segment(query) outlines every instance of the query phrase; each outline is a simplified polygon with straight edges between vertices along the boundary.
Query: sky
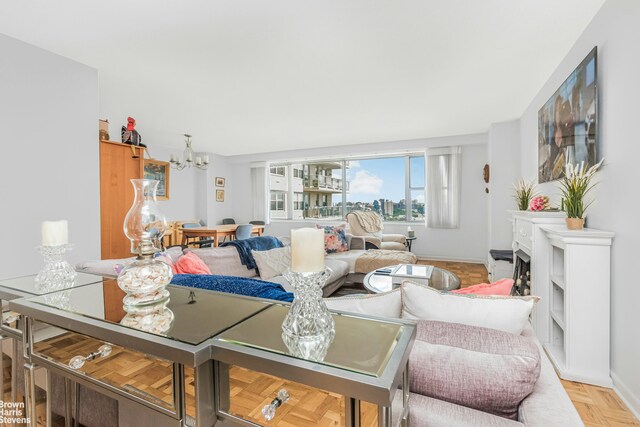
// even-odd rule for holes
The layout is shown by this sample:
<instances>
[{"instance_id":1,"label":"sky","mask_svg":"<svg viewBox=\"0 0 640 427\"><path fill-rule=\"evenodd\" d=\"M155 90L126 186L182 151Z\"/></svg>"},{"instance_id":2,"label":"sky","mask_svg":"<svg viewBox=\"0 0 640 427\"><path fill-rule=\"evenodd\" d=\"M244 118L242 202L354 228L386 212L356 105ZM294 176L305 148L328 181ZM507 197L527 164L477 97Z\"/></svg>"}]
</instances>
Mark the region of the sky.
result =
<instances>
[{"instance_id":1,"label":"sky","mask_svg":"<svg viewBox=\"0 0 640 427\"><path fill-rule=\"evenodd\" d=\"M398 202L405 197L405 161L404 157L373 159L350 161L347 171L347 180L351 183L347 197L347 202L371 202L375 199L386 199ZM424 157L412 158L411 174L413 186L424 186ZM419 198L414 196L424 202L424 197L421 193ZM333 202L339 202L336 198Z\"/></svg>"}]
</instances>

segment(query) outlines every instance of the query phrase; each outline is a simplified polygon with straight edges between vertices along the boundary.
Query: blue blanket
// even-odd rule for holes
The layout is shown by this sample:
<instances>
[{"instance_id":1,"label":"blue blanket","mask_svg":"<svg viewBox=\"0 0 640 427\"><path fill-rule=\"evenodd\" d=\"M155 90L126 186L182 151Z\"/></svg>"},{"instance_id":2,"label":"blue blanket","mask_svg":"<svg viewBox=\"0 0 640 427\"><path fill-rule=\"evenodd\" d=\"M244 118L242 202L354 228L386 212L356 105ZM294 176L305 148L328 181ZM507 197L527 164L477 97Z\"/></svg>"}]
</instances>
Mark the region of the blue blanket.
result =
<instances>
[{"instance_id":1,"label":"blue blanket","mask_svg":"<svg viewBox=\"0 0 640 427\"><path fill-rule=\"evenodd\" d=\"M242 263L244 265L249 269L256 269L257 266L251 252L252 250L257 251L264 251L276 248L280 248L284 246L280 240L273 236L262 236L246 239L229 241L222 244L219 246L232 246L236 247Z\"/></svg>"},{"instance_id":2,"label":"blue blanket","mask_svg":"<svg viewBox=\"0 0 640 427\"><path fill-rule=\"evenodd\" d=\"M293 302L293 293L286 292L282 286L278 284L254 279L230 276L214 275L186 274L176 274L170 284L181 286L197 288L248 296L256 297L280 301Z\"/></svg>"}]
</instances>

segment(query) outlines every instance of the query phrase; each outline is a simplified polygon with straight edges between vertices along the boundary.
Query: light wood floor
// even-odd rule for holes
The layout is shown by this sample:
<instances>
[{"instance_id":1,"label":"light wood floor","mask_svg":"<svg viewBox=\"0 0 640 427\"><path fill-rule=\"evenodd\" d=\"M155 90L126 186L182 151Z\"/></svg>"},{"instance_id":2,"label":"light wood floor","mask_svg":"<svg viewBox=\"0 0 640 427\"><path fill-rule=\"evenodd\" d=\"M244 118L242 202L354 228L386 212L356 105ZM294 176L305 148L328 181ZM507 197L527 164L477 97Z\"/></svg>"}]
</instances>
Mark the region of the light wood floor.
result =
<instances>
[{"instance_id":1,"label":"light wood floor","mask_svg":"<svg viewBox=\"0 0 640 427\"><path fill-rule=\"evenodd\" d=\"M612 389L605 388L579 383L561 380L563 385L583 421L587 427L601 427L640 426L640 423ZM461 286L463 287L486 282L488 277L487 271L484 265L467 263L426 260L419 260L420 264L433 265L454 272L461 280Z\"/></svg>"}]
</instances>

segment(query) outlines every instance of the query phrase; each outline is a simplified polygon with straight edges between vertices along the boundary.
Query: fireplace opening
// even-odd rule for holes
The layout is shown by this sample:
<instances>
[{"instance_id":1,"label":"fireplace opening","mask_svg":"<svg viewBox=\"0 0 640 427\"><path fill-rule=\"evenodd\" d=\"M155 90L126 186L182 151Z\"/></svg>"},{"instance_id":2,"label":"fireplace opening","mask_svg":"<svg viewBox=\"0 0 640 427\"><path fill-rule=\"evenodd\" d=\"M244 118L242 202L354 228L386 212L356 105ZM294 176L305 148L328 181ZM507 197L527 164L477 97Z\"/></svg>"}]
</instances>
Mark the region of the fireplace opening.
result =
<instances>
[{"instance_id":1,"label":"fireplace opening","mask_svg":"<svg viewBox=\"0 0 640 427\"><path fill-rule=\"evenodd\" d=\"M522 250L517 250L514 254L514 284L511 294L517 296L525 296L530 295L530 269L531 265L530 262L531 258L527 253Z\"/></svg>"}]
</instances>

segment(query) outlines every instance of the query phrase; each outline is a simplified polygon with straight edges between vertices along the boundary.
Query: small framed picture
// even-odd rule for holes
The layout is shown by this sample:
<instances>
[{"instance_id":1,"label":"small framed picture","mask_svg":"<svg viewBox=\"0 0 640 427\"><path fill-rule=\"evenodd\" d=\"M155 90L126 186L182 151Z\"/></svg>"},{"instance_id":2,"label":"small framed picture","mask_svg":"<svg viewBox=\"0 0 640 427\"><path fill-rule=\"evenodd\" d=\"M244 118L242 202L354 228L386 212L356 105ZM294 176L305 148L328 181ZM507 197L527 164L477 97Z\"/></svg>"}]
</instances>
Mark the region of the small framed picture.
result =
<instances>
[{"instance_id":1,"label":"small framed picture","mask_svg":"<svg viewBox=\"0 0 640 427\"><path fill-rule=\"evenodd\" d=\"M221 177L216 177L215 180L215 185L218 187L224 187L225 185L225 178Z\"/></svg>"},{"instance_id":2,"label":"small framed picture","mask_svg":"<svg viewBox=\"0 0 640 427\"><path fill-rule=\"evenodd\" d=\"M170 196L170 167L169 162L160 161L151 159L144 159L144 178L158 180L159 182L157 189L157 200L169 200Z\"/></svg>"},{"instance_id":3,"label":"small framed picture","mask_svg":"<svg viewBox=\"0 0 640 427\"><path fill-rule=\"evenodd\" d=\"M216 201L219 202L224 202L224 190L216 190Z\"/></svg>"}]
</instances>

